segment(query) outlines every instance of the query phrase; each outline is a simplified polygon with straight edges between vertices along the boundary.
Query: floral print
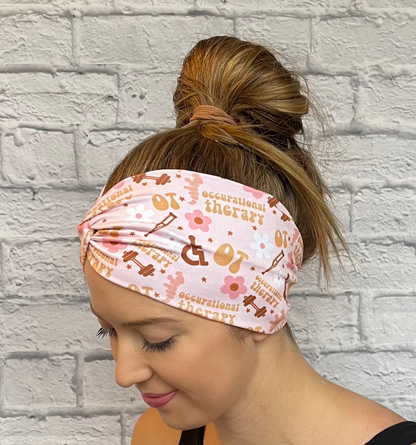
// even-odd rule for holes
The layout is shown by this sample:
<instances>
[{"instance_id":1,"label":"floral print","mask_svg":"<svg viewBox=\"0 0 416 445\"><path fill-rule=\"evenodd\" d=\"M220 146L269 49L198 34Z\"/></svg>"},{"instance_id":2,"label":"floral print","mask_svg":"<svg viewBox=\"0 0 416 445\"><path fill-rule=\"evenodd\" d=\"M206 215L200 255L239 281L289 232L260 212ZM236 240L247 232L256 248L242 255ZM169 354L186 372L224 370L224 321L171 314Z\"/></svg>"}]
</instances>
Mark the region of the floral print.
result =
<instances>
[{"instance_id":1,"label":"floral print","mask_svg":"<svg viewBox=\"0 0 416 445\"><path fill-rule=\"evenodd\" d=\"M263 256L268 259L271 257L270 252L273 248L273 244L268 242L269 238L268 234L264 234L263 236L260 236L260 234L256 233L254 235L255 242L250 243L250 247L252 250L256 250L256 254L257 258L261 259L264 257Z\"/></svg>"},{"instance_id":2,"label":"floral print","mask_svg":"<svg viewBox=\"0 0 416 445\"><path fill-rule=\"evenodd\" d=\"M243 294L247 292L247 288L244 284L244 277L241 276L237 277L230 276L226 276L224 280L224 285L220 289L221 293L228 294L230 299L235 299L239 297L239 295Z\"/></svg>"},{"instance_id":3,"label":"floral print","mask_svg":"<svg viewBox=\"0 0 416 445\"><path fill-rule=\"evenodd\" d=\"M206 216L199 210L195 210L191 213L186 213L185 216L186 218L189 222L189 228L193 230L197 230L199 229L203 231L204 232L208 232L209 230L209 224L213 223L212 222L212 219L207 216Z\"/></svg>"},{"instance_id":4,"label":"floral print","mask_svg":"<svg viewBox=\"0 0 416 445\"><path fill-rule=\"evenodd\" d=\"M243 190L244 190L252 194L254 198L258 199L262 197L264 194L264 192L255 189L245 185L243 186Z\"/></svg>"},{"instance_id":5,"label":"floral print","mask_svg":"<svg viewBox=\"0 0 416 445\"><path fill-rule=\"evenodd\" d=\"M149 209L145 210L145 208L143 204L138 204L134 207L128 207L127 206L126 211L130 216L126 218L126 221L133 221L152 222L151 218L154 214L154 211Z\"/></svg>"}]
</instances>

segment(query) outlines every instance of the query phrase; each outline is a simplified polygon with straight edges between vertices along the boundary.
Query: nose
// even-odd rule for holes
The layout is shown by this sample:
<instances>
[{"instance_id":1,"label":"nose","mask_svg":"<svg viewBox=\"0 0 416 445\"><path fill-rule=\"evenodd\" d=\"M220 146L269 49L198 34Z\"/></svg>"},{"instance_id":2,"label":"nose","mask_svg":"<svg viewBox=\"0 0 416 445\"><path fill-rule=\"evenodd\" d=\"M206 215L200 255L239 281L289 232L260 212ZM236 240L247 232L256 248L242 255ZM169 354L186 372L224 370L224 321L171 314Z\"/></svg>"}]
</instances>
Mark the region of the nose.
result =
<instances>
[{"instance_id":1,"label":"nose","mask_svg":"<svg viewBox=\"0 0 416 445\"><path fill-rule=\"evenodd\" d=\"M120 335L117 342L117 350L115 352L114 356L116 363L115 376L115 380L118 385L122 387L127 388L133 385L150 379L153 374L153 371L149 365L143 351L134 344L131 340L125 339L123 340Z\"/></svg>"}]
</instances>

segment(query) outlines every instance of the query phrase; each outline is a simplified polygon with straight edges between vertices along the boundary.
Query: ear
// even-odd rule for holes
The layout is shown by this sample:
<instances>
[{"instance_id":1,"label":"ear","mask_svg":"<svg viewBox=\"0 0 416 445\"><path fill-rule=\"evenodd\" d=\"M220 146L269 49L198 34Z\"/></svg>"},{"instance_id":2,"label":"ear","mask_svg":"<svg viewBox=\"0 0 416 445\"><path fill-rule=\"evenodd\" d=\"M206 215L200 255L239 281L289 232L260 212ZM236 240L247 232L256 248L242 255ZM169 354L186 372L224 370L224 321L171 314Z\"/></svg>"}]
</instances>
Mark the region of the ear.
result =
<instances>
[{"instance_id":1,"label":"ear","mask_svg":"<svg viewBox=\"0 0 416 445\"><path fill-rule=\"evenodd\" d=\"M251 330L251 334L254 341L262 341L269 337L270 337L270 335L261 333L260 332L252 331Z\"/></svg>"}]
</instances>

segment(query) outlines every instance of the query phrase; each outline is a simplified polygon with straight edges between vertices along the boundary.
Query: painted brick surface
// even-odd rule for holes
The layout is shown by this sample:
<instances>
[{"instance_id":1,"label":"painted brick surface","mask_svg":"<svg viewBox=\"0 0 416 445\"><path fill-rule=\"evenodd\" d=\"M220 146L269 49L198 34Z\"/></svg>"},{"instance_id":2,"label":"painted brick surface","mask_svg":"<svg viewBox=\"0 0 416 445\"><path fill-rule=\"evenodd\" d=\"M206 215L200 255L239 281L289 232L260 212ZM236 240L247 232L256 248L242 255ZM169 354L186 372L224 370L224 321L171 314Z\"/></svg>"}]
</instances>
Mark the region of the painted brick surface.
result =
<instances>
[{"instance_id":1,"label":"painted brick surface","mask_svg":"<svg viewBox=\"0 0 416 445\"><path fill-rule=\"evenodd\" d=\"M54 189L43 188L35 191L27 188L16 189L12 188L0 189L0 224L5 236L29 235L34 236L42 234L47 236L52 230L62 236L77 236L76 225L89 210L87 200L92 203L97 195L97 191L86 191Z\"/></svg>"},{"instance_id":2,"label":"painted brick surface","mask_svg":"<svg viewBox=\"0 0 416 445\"><path fill-rule=\"evenodd\" d=\"M414 20L402 17L371 17L347 17L318 21L314 27L314 37L312 43L311 63L320 69L342 71L353 70L373 64L391 65L406 64L414 64L416 60L416 55L408 43L416 40L416 28Z\"/></svg>"},{"instance_id":3,"label":"painted brick surface","mask_svg":"<svg viewBox=\"0 0 416 445\"><path fill-rule=\"evenodd\" d=\"M394 354L387 352L340 352L327 354L319 359L315 364L317 370L336 383L344 382L349 388L369 398L383 394L384 397L391 396L409 396L413 395L416 389L416 358L413 352L397 352ZM342 379L338 377L344 375Z\"/></svg>"},{"instance_id":4,"label":"painted brick surface","mask_svg":"<svg viewBox=\"0 0 416 445\"><path fill-rule=\"evenodd\" d=\"M25 15L19 14L17 15L0 18L0 46L1 50L0 61L8 63L28 63L51 62L65 64L69 62L71 57L71 23L69 18L44 16L32 14Z\"/></svg>"},{"instance_id":5,"label":"painted brick surface","mask_svg":"<svg viewBox=\"0 0 416 445\"><path fill-rule=\"evenodd\" d=\"M10 359L6 361L4 374L5 394L5 408L11 408L17 405L49 405L53 404L57 406L75 406L76 402L75 394L71 387L76 365L74 357L55 357L48 359Z\"/></svg>"},{"instance_id":6,"label":"painted brick surface","mask_svg":"<svg viewBox=\"0 0 416 445\"><path fill-rule=\"evenodd\" d=\"M276 17L248 18L236 19L236 36L243 40L248 40L267 45L274 48L274 42L279 42L279 47L275 49L290 55L301 69L305 69L307 65L307 60L309 53L310 41L311 23L309 19L301 19L290 17L280 17Z\"/></svg>"},{"instance_id":7,"label":"painted brick surface","mask_svg":"<svg viewBox=\"0 0 416 445\"><path fill-rule=\"evenodd\" d=\"M2 433L2 444L9 445L26 445L30 439L30 445L43 445L47 443L57 445L102 445L104 436L106 445L119 445L121 438L121 430L118 416L101 415L101 416L86 417L76 416L66 417L56 416L44 418L13 417L6 419L0 419L0 430Z\"/></svg>"},{"instance_id":8,"label":"painted brick surface","mask_svg":"<svg viewBox=\"0 0 416 445\"><path fill-rule=\"evenodd\" d=\"M83 142L85 153L85 167L87 174L88 181L99 181L103 186L111 171L126 154L142 140L152 135L153 132L117 131L98 131L87 134ZM130 93L133 95L136 93Z\"/></svg>"},{"instance_id":9,"label":"painted brick surface","mask_svg":"<svg viewBox=\"0 0 416 445\"><path fill-rule=\"evenodd\" d=\"M416 3L412 0L301 0L297 1L195 0L0 0L0 445L129 445L136 421L146 407L135 388L119 388L114 381L114 367L107 339L96 338L98 323L89 308L89 294L80 266L76 225L92 205L111 170L131 148L164 127L175 126L172 96L183 58L198 40L216 35L234 35L286 52L295 59L322 105L337 138L335 151L312 149L319 167L333 194L333 207L352 254L352 264L343 251L344 271L331 254L334 273L331 287L327 290L316 257L300 271L298 285L291 290L289 320L300 347L311 364L330 380L382 403L406 418L416 420L415 356L416 268L415 240L416 186L416 57ZM309 128L310 118L305 118L306 134L316 140Z\"/></svg>"},{"instance_id":10,"label":"painted brick surface","mask_svg":"<svg viewBox=\"0 0 416 445\"><path fill-rule=\"evenodd\" d=\"M112 360L96 360L86 362L84 366L84 402L86 406L91 405L95 405L112 406L116 405L121 406L130 406L137 409L137 411L143 411L147 407L141 399L140 394L135 387L127 388L121 388L116 385L114 377L115 369L115 362Z\"/></svg>"},{"instance_id":11,"label":"painted brick surface","mask_svg":"<svg viewBox=\"0 0 416 445\"><path fill-rule=\"evenodd\" d=\"M366 89L365 102L366 118L370 121L375 121L379 120L389 123L393 122L398 124L402 121L409 121L414 123L414 112L416 105L416 75L402 75L395 77L392 76L387 78L376 76L371 76ZM406 63L412 63L409 59Z\"/></svg>"},{"instance_id":12,"label":"painted brick surface","mask_svg":"<svg viewBox=\"0 0 416 445\"><path fill-rule=\"evenodd\" d=\"M118 118L120 123L135 123L144 122L148 123L165 122L169 122L170 127L174 126L174 115L172 97L172 91L175 89L177 74L150 74L131 72L121 76L120 83L120 105Z\"/></svg>"},{"instance_id":13,"label":"painted brick surface","mask_svg":"<svg viewBox=\"0 0 416 445\"><path fill-rule=\"evenodd\" d=\"M77 241L52 240L54 241L37 241L20 243L9 247L4 267L4 275L7 283L5 287L7 293L11 296L15 295L27 297L46 295L68 295L81 294L85 287L83 275L79 273L79 246Z\"/></svg>"},{"instance_id":14,"label":"painted brick surface","mask_svg":"<svg viewBox=\"0 0 416 445\"><path fill-rule=\"evenodd\" d=\"M184 52L188 52L199 39L195 39L195 33L213 32L219 35L227 34L233 32L233 21L225 18L209 17L162 17L144 16L140 17L134 16L112 16L108 17L84 17L82 26L81 60L96 63L115 63L138 64L143 71L150 70L176 72L180 69L180 59ZM158 41L158 45L148 45L149 41ZM134 38L135 45L130 44ZM176 42L172 48L172 41Z\"/></svg>"},{"instance_id":15,"label":"painted brick surface","mask_svg":"<svg viewBox=\"0 0 416 445\"><path fill-rule=\"evenodd\" d=\"M71 123L79 123L88 120L110 124L114 124L116 120L117 104L117 78L112 75L91 73L85 74L60 72L53 75L45 73L0 73L0 90L2 94L2 105L0 113L0 121L17 120L34 122Z\"/></svg>"},{"instance_id":16,"label":"painted brick surface","mask_svg":"<svg viewBox=\"0 0 416 445\"><path fill-rule=\"evenodd\" d=\"M7 180L18 185L29 184L34 184L65 181L71 179L76 179L76 171L74 145L74 135L57 132L38 131L29 129L18 130L12 135L5 136L3 143L3 150L4 158L3 171ZM46 152L45 147L51 147Z\"/></svg>"},{"instance_id":17,"label":"painted brick surface","mask_svg":"<svg viewBox=\"0 0 416 445\"><path fill-rule=\"evenodd\" d=\"M71 302L65 297L63 303L44 302L25 304L15 300L2 302L0 310L0 351L11 353L15 351L26 352L46 351L50 352L71 351L83 351L87 354L102 351L108 351L108 343L96 336L99 326L96 318L92 313L88 304Z\"/></svg>"}]
</instances>

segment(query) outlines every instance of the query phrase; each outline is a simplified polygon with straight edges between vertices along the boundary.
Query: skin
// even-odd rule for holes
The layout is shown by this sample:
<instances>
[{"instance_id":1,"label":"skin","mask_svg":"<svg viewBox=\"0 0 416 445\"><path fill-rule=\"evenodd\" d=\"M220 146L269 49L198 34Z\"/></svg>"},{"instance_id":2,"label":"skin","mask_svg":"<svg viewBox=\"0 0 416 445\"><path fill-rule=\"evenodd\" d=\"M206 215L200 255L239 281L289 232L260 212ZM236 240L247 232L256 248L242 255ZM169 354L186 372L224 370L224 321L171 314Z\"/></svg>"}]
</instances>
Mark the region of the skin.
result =
<instances>
[{"instance_id":1,"label":"skin","mask_svg":"<svg viewBox=\"0 0 416 445\"><path fill-rule=\"evenodd\" d=\"M110 282L96 273L87 261L85 271L93 308L103 329L115 329L117 335L110 337L111 350L116 363L115 379L118 385L126 388L133 385L143 393L165 393L178 390L174 398L165 406L157 408L165 425L178 430L188 430L213 422L219 438L224 445L297 445L335 444L362 445L382 430L405 419L382 405L330 382L313 369L283 330L271 335L253 332L240 342L236 342L222 323L211 321L172 307ZM164 341L175 336L173 347L163 352L149 352L142 348L144 339L152 343ZM176 324L127 325L147 317L165 316L177 319Z\"/></svg>"}]
</instances>

